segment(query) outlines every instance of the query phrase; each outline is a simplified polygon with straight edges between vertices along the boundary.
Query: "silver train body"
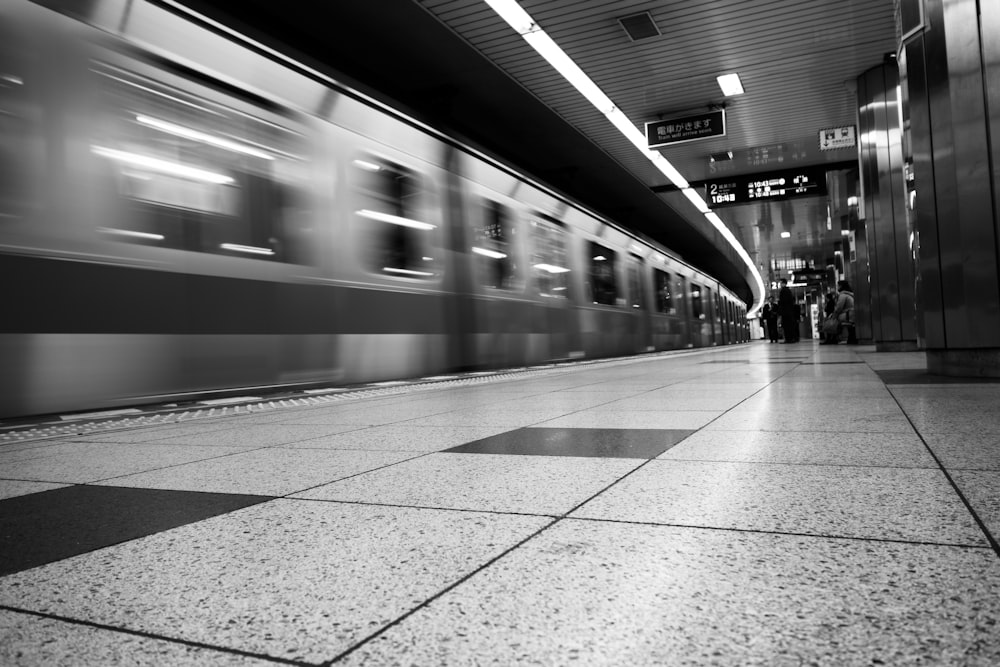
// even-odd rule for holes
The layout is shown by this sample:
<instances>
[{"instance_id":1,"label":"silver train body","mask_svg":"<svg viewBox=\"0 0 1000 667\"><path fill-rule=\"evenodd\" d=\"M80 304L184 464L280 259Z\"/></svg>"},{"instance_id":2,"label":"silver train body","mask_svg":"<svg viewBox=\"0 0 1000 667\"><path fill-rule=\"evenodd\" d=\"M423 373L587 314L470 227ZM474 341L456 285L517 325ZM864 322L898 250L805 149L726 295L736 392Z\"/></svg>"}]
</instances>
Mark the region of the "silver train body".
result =
<instances>
[{"instance_id":1,"label":"silver train body","mask_svg":"<svg viewBox=\"0 0 1000 667\"><path fill-rule=\"evenodd\" d=\"M748 341L744 303L710 276L500 163L309 68L161 3L115 0L78 3L85 15L72 15L20 0L0 3L0 270L5 288L0 333L0 418L158 403L242 392L419 377L452 371L514 367L574 358L593 358Z\"/></svg>"}]
</instances>

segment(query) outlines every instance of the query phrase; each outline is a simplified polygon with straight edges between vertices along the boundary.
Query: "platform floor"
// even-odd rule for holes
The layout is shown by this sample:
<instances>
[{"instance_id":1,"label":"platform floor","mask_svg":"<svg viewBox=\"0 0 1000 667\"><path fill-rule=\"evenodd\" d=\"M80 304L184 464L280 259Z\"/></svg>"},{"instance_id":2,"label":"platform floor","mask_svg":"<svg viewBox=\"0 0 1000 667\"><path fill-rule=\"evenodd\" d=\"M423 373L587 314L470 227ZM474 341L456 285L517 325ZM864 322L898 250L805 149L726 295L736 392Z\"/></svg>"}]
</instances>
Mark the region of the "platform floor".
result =
<instances>
[{"instance_id":1,"label":"platform floor","mask_svg":"<svg viewBox=\"0 0 1000 667\"><path fill-rule=\"evenodd\" d=\"M879 353L866 346L774 345L759 340L748 345L570 366L395 391L331 403L31 440L0 445L0 665L241 665L274 664L402 665L998 665L1000 652L1000 383L937 379L924 373L921 354Z\"/></svg>"}]
</instances>

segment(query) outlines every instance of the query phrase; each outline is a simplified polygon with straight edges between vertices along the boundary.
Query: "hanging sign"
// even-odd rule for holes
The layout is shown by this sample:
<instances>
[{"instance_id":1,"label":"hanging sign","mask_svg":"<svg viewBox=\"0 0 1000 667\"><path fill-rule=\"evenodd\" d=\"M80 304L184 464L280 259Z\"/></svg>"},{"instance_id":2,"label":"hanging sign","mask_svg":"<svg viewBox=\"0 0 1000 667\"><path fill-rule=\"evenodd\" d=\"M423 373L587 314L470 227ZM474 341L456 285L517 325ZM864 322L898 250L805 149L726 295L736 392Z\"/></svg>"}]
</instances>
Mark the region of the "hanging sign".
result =
<instances>
[{"instance_id":1,"label":"hanging sign","mask_svg":"<svg viewBox=\"0 0 1000 667\"><path fill-rule=\"evenodd\" d=\"M700 114L646 123L645 128L648 148L656 148L698 139L722 136L726 135L725 122L725 110L721 109Z\"/></svg>"},{"instance_id":2,"label":"hanging sign","mask_svg":"<svg viewBox=\"0 0 1000 667\"><path fill-rule=\"evenodd\" d=\"M856 141L855 126L850 126L824 129L819 131L819 146L821 150L833 150L845 148L852 148L856 146Z\"/></svg>"}]
</instances>

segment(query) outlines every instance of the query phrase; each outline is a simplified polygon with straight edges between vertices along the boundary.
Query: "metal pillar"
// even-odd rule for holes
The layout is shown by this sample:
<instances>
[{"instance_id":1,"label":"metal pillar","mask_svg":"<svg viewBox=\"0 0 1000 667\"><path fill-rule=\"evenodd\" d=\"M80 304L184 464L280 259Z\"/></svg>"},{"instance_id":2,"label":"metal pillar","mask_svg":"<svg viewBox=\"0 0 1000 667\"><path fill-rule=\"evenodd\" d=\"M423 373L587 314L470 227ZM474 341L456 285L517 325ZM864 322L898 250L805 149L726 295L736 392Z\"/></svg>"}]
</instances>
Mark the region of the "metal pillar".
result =
<instances>
[{"instance_id":1,"label":"metal pillar","mask_svg":"<svg viewBox=\"0 0 1000 667\"><path fill-rule=\"evenodd\" d=\"M916 232L922 338L930 373L1000 377L1000 213L1000 39L1000 3L971 0L899 0L900 69L907 94L903 111L908 121L908 154L912 156L914 196L912 203Z\"/></svg>"},{"instance_id":2,"label":"metal pillar","mask_svg":"<svg viewBox=\"0 0 1000 667\"><path fill-rule=\"evenodd\" d=\"M871 337L879 351L917 350L917 341L914 266L910 251L910 232L906 209L898 69L894 58L887 58L883 64L862 74L857 81L861 177L863 184L864 241L869 270L869 299L857 298L859 286L855 285L856 303L860 301L870 307L871 323Z\"/></svg>"}]
</instances>

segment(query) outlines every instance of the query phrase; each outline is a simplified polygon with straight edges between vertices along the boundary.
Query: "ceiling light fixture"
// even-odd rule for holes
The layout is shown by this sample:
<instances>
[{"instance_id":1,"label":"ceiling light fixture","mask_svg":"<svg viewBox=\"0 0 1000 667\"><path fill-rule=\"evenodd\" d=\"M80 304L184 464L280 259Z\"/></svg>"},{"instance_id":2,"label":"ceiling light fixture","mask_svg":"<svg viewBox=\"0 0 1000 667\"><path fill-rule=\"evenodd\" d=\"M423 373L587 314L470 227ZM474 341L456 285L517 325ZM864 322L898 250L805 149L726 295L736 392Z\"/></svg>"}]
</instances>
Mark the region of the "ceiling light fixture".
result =
<instances>
[{"instance_id":1,"label":"ceiling light fixture","mask_svg":"<svg viewBox=\"0 0 1000 667\"><path fill-rule=\"evenodd\" d=\"M723 95L727 97L744 94L744 90L738 73L727 73L717 77L718 83L723 93Z\"/></svg>"},{"instance_id":2,"label":"ceiling light fixture","mask_svg":"<svg viewBox=\"0 0 1000 667\"><path fill-rule=\"evenodd\" d=\"M676 168L657 151L649 149L645 135L550 37L515 0L483 0L505 21L611 122L663 174L689 199L734 249L749 269L758 289L757 302L751 307L748 317L753 317L763 304L764 294L764 282L753 261L731 231L694 190Z\"/></svg>"},{"instance_id":3,"label":"ceiling light fixture","mask_svg":"<svg viewBox=\"0 0 1000 667\"><path fill-rule=\"evenodd\" d=\"M785 231L780 233L780 237L783 238L789 238L791 237L791 233L787 231Z\"/></svg>"}]
</instances>

